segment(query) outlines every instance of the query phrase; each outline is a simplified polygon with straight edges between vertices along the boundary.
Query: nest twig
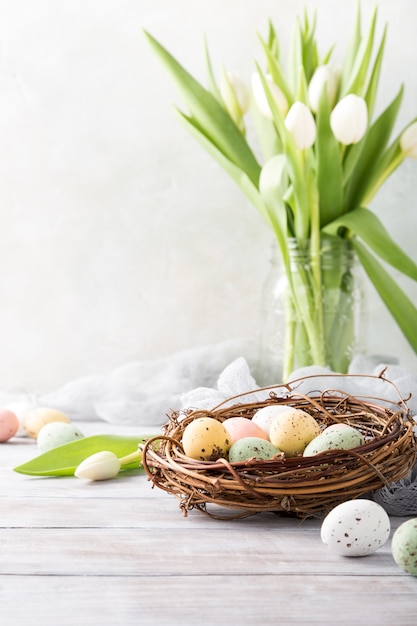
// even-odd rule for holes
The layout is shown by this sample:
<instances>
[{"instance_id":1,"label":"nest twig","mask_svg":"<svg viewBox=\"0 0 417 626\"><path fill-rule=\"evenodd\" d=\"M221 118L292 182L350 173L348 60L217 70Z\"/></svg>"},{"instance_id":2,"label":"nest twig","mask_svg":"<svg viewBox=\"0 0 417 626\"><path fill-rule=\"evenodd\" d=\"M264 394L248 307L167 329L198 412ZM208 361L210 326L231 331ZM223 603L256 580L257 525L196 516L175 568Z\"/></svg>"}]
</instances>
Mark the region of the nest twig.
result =
<instances>
[{"instance_id":1,"label":"nest twig","mask_svg":"<svg viewBox=\"0 0 417 626\"><path fill-rule=\"evenodd\" d=\"M178 497L183 514L194 508L216 517L206 506L212 504L234 510L236 518L265 511L292 514L300 517L321 516L341 502L362 496L402 478L411 470L416 460L417 443L413 430L414 422L404 401L398 393L399 400L395 408L387 408L385 399L354 397L337 390L314 392L306 397L296 392L298 382L315 377L305 377L292 383L250 392L269 391L267 397L260 401L237 403L240 397L247 396L248 392L232 398L211 410L194 410L187 413L171 412L163 435L150 439L143 448L143 464L152 484ZM312 415L323 429L334 423L343 423L353 426L363 434L366 443L351 450L330 450L311 457L281 457L270 460L252 460L232 463L222 458L214 462L193 460L185 455L181 443L183 431L190 422L200 417L212 417L222 422L230 417L240 416L250 419L258 409L275 404L285 405L303 410Z\"/></svg>"}]
</instances>

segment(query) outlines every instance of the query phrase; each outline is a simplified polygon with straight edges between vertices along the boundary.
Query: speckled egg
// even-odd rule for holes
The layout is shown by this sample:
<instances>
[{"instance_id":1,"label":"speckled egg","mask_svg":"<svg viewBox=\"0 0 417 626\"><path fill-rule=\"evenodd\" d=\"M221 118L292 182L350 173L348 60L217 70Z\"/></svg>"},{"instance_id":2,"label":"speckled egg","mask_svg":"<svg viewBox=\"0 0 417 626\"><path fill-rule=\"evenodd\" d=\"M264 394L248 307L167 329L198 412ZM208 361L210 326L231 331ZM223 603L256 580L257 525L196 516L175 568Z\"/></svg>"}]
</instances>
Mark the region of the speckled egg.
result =
<instances>
[{"instance_id":1,"label":"speckled egg","mask_svg":"<svg viewBox=\"0 0 417 626\"><path fill-rule=\"evenodd\" d=\"M213 418L205 417L195 419L185 427L182 438L182 443L185 455L191 458L202 461L214 461L222 457L226 458L231 444L231 438L221 422Z\"/></svg>"},{"instance_id":2,"label":"speckled egg","mask_svg":"<svg viewBox=\"0 0 417 626\"><path fill-rule=\"evenodd\" d=\"M247 437L238 440L233 443L229 451L229 461L233 463L250 459L260 459L267 460L271 459L281 452L269 441L263 438L253 437Z\"/></svg>"},{"instance_id":3,"label":"speckled egg","mask_svg":"<svg viewBox=\"0 0 417 626\"><path fill-rule=\"evenodd\" d=\"M36 439L41 428L46 424L52 422L63 422L70 423L71 420L62 412L48 407L39 407L29 412L26 416L25 423L25 428L31 438Z\"/></svg>"},{"instance_id":4,"label":"speckled egg","mask_svg":"<svg viewBox=\"0 0 417 626\"><path fill-rule=\"evenodd\" d=\"M413 518L407 520L400 525L394 533L391 548L394 560L399 567L408 573L414 576L417 576L417 518Z\"/></svg>"},{"instance_id":5,"label":"speckled egg","mask_svg":"<svg viewBox=\"0 0 417 626\"><path fill-rule=\"evenodd\" d=\"M264 439L268 439L268 435L264 432L262 428L250 419L243 417L232 417L227 419L222 424L230 436L232 443L242 438L252 437L256 437Z\"/></svg>"},{"instance_id":6,"label":"speckled egg","mask_svg":"<svg viewBox=\"0 0 417 626\"><path fill-rule=\"evenodd\" d=\"M320 427L317 421L309 414L299 409L289 408L274 417L270 429L270 442L274 445L288 456L296 456L303 453L310 441L320 434Z\"/></svg>"},{"instance_id":7,"label":"speckled egg","mask_svg":"<svg viewBox=\"0 0 417 626\"><path fill-rule=\"evenodd\" d=\"M365 443L364 436L355 428L348 425L332 425L325 429L309 443L304 451L303 456L313 456L322 452L329 450L339 449L346 450L352 449Z\"/></svg>"},{"instance_id":8,"label":"speckled egg","mask_svg":"<svg viewBox=\"0 0 417 626\"><path fill-rule=\"evenodd\" d=\"M283 412L288 410L288 405L271 405L262 408L256 411L253 416L251 420L259 426L260 426L269 439L269 434L271 425L274 418L279 414Z\"/></svg>"},{"instance_id":9,"label":"speckled egg","mask_svg":"<svg viewBox=\"0 0 417 626\"><path fill-rule=\"evenodd\" d=\"M390 519L385 510L378 503L365 499L358 499L345 502L333 508L323 521L321 528L321 540L335 554L355 557L368 555L374 552L384 545L388 539L390 532Z\"/></svg>"},{"instance_id":10,"label":"speckled egg","mask_svg":"<svg viewBox=\"0 0 417 626\"><path fill-rule=\"evenodd\" d=\"M15 435L18 430L19 426L19 421L16 415L11 411L7 409L3 408L0 411L0 442L5 442Z\"/></svg>"},{"instance_id":11,"label":"speckled egg","mask_svg":"<svg viewBox=\"0 0 417 626\"><path fill-rule=\"evenodd\" d=\"M50 422L44 425L40 430L37 437L37 447L41 452L45 452L49 450L84 437L83 433L71 423L61 422Z\"/></svg>"}]
</instances>

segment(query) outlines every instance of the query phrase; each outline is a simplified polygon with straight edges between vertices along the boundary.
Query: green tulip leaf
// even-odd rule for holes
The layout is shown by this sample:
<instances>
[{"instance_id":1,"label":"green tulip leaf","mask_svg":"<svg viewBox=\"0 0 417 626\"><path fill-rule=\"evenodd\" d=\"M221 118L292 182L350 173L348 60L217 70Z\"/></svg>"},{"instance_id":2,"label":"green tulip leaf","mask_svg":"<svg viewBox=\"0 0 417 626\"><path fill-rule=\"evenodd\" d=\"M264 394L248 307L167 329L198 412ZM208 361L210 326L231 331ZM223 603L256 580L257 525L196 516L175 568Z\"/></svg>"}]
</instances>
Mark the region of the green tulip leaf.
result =
<instances>
[{"instance_id":1,"label":"green tulip leaf","mask_svg":"<svg viewBox=\"0 0 417 626\"><path fill-rule=\"evenodd\" d=\"M110 451L120 458L138 450L139 445L144 443L152 436L126 436L105 434L103 435L95 435L87 437L59 446L41 454L35 458L13 469L18 473L36 476L69 476L74 475L75 470L81 462L91 455L103 451ZM139 466L137 462L124 466L124 469L131 469Z\"/></svg>"},{"instance_id":2,"label":"green tulip leaf","mask_svg":"<svg viewBox=\"0 0 417 626\"><path fill-rule=\"evenodd\" d=\"M208 46L206 39L204 39L204 54L206 66L206 73L209 90L218 101L221 102L221 96L220 91L217 85L212 67Z\"/></svg>"},{"instance_id":3,"label":"green tulip leaf","mask_svg":"<svg viewBox=\"0 0 417 626\"><path fill-rule=\"evenodd\" d=\"M367 104L369 118L371 118L374 110L377 92L381 70L382 62L386 39L387 27L385 27L384 31L376 57L365 95L365 100Z\"/></svg>"},{"instance_id":4,"label":"green tulip leaf","mask_svg":"<svg viewBox=\"0 0 417 626\"><path fill-rule=\"evenodd\" d=\"M345 89L342 95L346 95L350 93L362 96L365 90L365 86L368 74L373 48L377 15L377 7L375 7L374 11L367 35L367 36L363 38L357 52L353 66Z\"/></svg>"},{"instance_id":5,"label":"green tulip leaf","mask_svg":"<svg viewBox=\"0 0 417 626\"><path fill-rule=\"evenodd\" d=\"M289 106L293 103L294 99L290 86L289 86L282 67L279 61L276 57L271 49L270 45L265 43L263 39L259 35L259 40L263 48L267 61L269 73L271 74L273 80L278 86L287 99Z\"/></svg>"},{"instance_id":6,"label":"green tulip leaf","mask_svg":"<svg viewBox=\"0 0 417 626\"><path fill-rule=\"evenodd\" d=\"M224 170L238 185L266 221L270 224L270 220L269 213L258 189L249 178L247 174L226 157L209 138L204 133L193 118L187 116L182 112L177 110L180 120L186 125L188 130L200 143L205 149L221 166Z\"/></svg>"},{"instance_id":7,"label":"green tulip leaf","mask_svg":"<svg viewBox=\"0 0 417 626\"><path fill-rule=\"evenodd\" d=\"M340 90L341 94L346 93L345 88L346 85L352 72L353 65L362 39L361 32L361 15L360 4L358 1L357 6L356 15L353 29L347 49L343 65L342 72Z\"/></svg>"},{"instance_id":8,"label":"green tulip leaf","mask_svg":"<svg viewBox=\"0 0 417 626\"><path fill-rule=\"evenodd\" d=\"M417 265L393 240L377 216L371 210L364 208L358 208L336 219L322 230L328 234L336 236L341 228L346 228L357 236L383 260L404 274L416 281L417 281Z\"/></svg>"},{"instance_id":9,"label":"green tulip leaf","mask_svg":"<svg viewBox=\"0 0 417 626\"><path fill-rule=\"evenodd\" d=\"M406 338L416 353L417 351L417 309L408 297L370 252L358 241L353 240L354 246L360 261L365 271L388 309Z\"/></svg>"},{"instance_id":10,"label":"green tulip leaf","mask_svg":"<svg viewBox=\"0 0 417 626\"><path fill-rule=\"evenodd\" d=\"M309 206L304 174L300 152L296 147L292 136L285 125L283 116L276 103L271 93L268 82L265 78L258 65L256 65L272 114L277 131L282 141L283 151L287 158L287 172L293 188L294 208L294 224L296 235L302 239L307 237L310 224Z\"/></svg>"},{"instance_id":11,"label":"green tulip leaf","mask_svg":"<svg viewBox=\"0 0 417 626\"><path fill-rule=\"evenodd\" d=\"M287 164L287 160L284 154L273 156L264 166L261 172L259 188L262 196L269 211L271 223L272 223L282 255L285 266L289 269L289 263L287 243L287 210L284 198L285 192L288 186L288 177L286 168Z\"/></svg>"},{"instance_id":12,"label":"green tulip leaf","mask_svg":"<svg viewBox=\"0 0 417 626\"><path fill-rule=\"evenodd\" d=\"M369 190L373 188L373 182L381 176L381 169L385 170L384 152L392 132L402 100L403 88L401 87L397 95L391 103L370 127L360 144L353 145L345 164L345 177L349 176L346 182L346 210L351 210L363 204Z\"/></svg>"},{"instance_id":13,"label":"green tulip leaf","mask_svg":"<svg viewBox=\"0 0 417 626\"><path fill-rule=\"evenodd\" d=\"M320 207L320 225L323 226L330 222L342 213L343 207L343 174L340 151L340 146L333 133L330 126L330 106L327 94L327 90L323 89L320 99L318 108L316 121L317 131L316 148L317 162L317 183Z\"/></svg>"},{"instance_id":14,"label":"green tulip leaf","mask_svg":"<svg viewBox=\"0 0 417 626\"><path fill-rule=\"evenodd\" d=\"M213 94L202 86L159 42L148 33L144 31L146 37L155 54L167 69L183 97L191 115L197 122L199 126L224 155L244 171L256 186L259 181L260 167L244 136L228 113Z\"/></svg>"}]
</instances>

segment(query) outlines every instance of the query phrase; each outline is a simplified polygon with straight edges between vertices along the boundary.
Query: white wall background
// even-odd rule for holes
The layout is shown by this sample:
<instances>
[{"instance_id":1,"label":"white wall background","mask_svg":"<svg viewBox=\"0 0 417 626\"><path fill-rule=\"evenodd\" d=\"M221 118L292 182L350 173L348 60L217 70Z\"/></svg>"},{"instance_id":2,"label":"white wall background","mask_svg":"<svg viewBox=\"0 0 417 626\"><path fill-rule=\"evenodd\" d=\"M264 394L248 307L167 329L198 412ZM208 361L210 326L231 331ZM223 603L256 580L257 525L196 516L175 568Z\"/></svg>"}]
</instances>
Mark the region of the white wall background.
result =
<instances>
[{"instance_id":1,"label":"white wall background","mask_svg":"<svg viewBox=\"0 0 417 626\"><path fill-rule=\"evenodd\" d=\"M107 372L130 361L159 358L186 348L220 342L228 338L252 337L257 329L260 290L269 265L271 233L233 184L184 130L172 111L172 103L180 103L168 77L148 48L140 29L146 28L165 44L197 77L204 79L202 36L206 33L216 67L222 63L249 79L259 50L255 31L266 33L268 16L272 18L286 48L293 19L304 5L318 9L318 29L323 52L336 41L335 59L343 55L357 0L255 0L209 0L0 0L0 389L21 386L43 393L76 377ZM379 33L385 21L390 24L379 101L381 107L390 101L402 81L407 85L399 122L404 123L417 115L416 33L417 5L413 0L379 0ZM417 163L409 161L384 187L375 204L393 235L416 260ZM397 355L403 364L417 368L416 358L377 299L372 297L369 350ZM369 17L375 2L363 0L364 17Z\"/></svg>"}]
</instances>

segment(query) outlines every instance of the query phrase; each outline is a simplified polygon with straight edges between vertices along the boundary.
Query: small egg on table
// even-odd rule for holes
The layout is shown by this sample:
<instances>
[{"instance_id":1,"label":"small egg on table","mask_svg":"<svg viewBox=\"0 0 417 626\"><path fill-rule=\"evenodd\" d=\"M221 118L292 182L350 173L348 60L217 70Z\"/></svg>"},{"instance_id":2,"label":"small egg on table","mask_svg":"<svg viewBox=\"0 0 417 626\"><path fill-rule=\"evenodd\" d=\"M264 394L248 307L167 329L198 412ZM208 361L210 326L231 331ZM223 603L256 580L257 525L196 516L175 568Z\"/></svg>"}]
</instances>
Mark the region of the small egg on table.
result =
<instances>
[{"instance_id":1,"label":"small egg on table","mask_svg":"<svg viewBox=\"0 0 417 626\"><path fill-rule=\"evenodd\" d=\"M0 411L0 442L5 442L15 435L18 430L19 426L19 421L16 415L11 411L7 409L3 408Z\"/></svg>"},{"instance_id":2,"label":"small egg on table","mask_svg":"<svg viewBox=\"0 0 417 626\"><path fill-rule=\"evenodd\" d=\"M61 422L49 422L42 427L39 432L37 438L37 444L38 448L42 453L57 447L84 437L83 433L75 426L71 423Z\"/></svg>"},{"instance_id":3,"label":"small egg on table","mask_svg":"<svg viewBox=\"0 0 417 626\"><path fill-rule=\"evenodd\" d=\"M70 423L71 421L65 414L58 410L46 407L39 407L34 409L27 414L25 421L25 427L30 437L36 439L41 428L46 424L52 422L63 422Z\"/></svg>"}]
</instances>

